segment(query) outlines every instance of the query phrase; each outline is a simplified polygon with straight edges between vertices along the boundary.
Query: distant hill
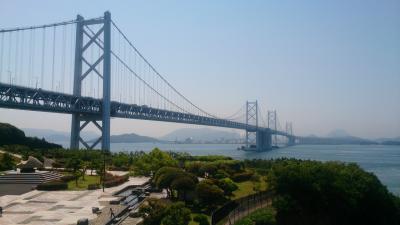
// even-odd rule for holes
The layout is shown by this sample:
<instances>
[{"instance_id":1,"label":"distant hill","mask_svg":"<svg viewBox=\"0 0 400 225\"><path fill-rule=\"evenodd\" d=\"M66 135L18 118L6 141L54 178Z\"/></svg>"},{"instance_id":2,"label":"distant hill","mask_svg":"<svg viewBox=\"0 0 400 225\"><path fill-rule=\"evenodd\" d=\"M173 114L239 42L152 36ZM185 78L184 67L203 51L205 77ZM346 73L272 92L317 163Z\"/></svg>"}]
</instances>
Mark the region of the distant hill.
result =
<instances>
[{"instance_id":1,"label":"distant hill","mask_svg":"<svg viewBox=\"0 0 400 225\"><path fill-rule=\"evenodd\" d=\"M70 139L70 133L68 132L52 130L53 129L47 129L27 128L22 128L22 129L28 137L29 136L41 138L44 138L49 141L52 142L58 143L63 142L68 142ZM82 130L81 135L84 140L90 140L95 138L99 136L99 135L94 132L88 131L83 131Z\"/></svg>"},{"instance_id":2,"label":"distant hill","mask_svg":"<svg viewBox=\"0 0 400 225\"><path fill-rule=\"evenodd\" d=\"M160 138L163 140L174 141L176 140L181 141L188 139L192 139L198 141L212 141L220 139L230 140L233 139L240 139L240 135L238 133L227 131L223 131L214 129L204 128L182 128L184 129L179 129L172 132Z\"/></svg>"},{"instance_id":3,"label":"distant hill","mask_svg":"<svg viewBox=\"0 0 400 225\"><path fill-rule=\"evenodd\" d=\"M375 140L381 144L386 145L400 145L400 137L397 137L393 138L380 138Z\"/></svg>"},{"instance_id":4,"label":"distant hill","mask_svg":"<svg viewBox=\"0 0 400 225\"><path fill-rule=\"evenodd\" d=\"M150 143L159 142L163 142L155 138L145 136L141 136L134 133L129 133L131 134L112 135L110 138L111 143L145 143L152 142Z\"/></svg>"},{"instance_id":5,"label":"distant hill","mask_svg":"<svg viewBox=\"0 0 400 225\"><path fill-rule=\"evenodd\" d=\"M27 137L23 131L10 124L6 123L0 123L0 146L5 145L24 145L28 147L33 149L36 148L61 148L61 146L59 145L47 142L45 139L33 137Z\"/></svg>"},{"instance_id":6,"label":"distant hill","mask_svg":"<svg viewBox=\"0 0 400 225\"><path fill-rule=\"evenodd\" d=\"M325 145L332 145L351 144L360 144L364 145L373 144L378 144L378 142L373 141L366 139L355 137L350 136L348 137L333 138L325 137L303 137L299 138L299 144L305 144L316 145L320 144Z\"/></svg>"},{"instance_id":7,"label":"distant hill","mask_svg":"<svg viewBox=\"0 0 400 225\"><path fill-rule=\"evenodd\" d=\"M299 139L299 143L301 144L320 145L318 144L325 145L331 145L352 144L378 144L378 142L371 140L370 140L363 138L352 136L346 131L342 129L337 129L328 133L326 137L320 137L315 135L311 135L304 137L300 137Z\"/></svg>"},{"instance_id":8,"label":"distant hill","mask_svg":"<svg viewBox=\"0 0 400 225\"><path fill-rule=\"evenodd\" d=\"M346 131L342 129L338 129L334 130L328 133L327 137L332 138L342 138L351 137L351 135Z\"/></svg>"}]
</instances>

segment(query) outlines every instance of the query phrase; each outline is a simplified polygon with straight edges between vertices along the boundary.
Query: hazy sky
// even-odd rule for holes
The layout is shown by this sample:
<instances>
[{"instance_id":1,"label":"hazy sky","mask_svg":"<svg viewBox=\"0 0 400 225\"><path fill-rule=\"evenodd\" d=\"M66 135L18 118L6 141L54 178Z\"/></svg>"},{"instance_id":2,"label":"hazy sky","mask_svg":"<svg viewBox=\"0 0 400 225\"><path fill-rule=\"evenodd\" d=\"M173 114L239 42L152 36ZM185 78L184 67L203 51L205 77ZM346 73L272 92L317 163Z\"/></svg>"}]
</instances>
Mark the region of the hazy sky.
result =
<instances>
[{"instance_id":1,"label":"hazy sky","mask_svg":"<svg viewBox=\"0 0 400 225\"><path fill-rule=\"evenodd\" d=\"M220 115L230 115L244 104L246 100L258 100L264 111L275 108L281 121L292 121L295 134L301 135L315 134L324 135L334 129L341 128L353 135L367 137L400 136L400 0L368 1L364 0L354 1L202 1L70 1L44 1L0 0L1 27L36 25L74 19L79 12L87 18L101 16L105 10L110 10L113 19L141 51L174 86L194 102L208 111ZM14 124L20 127L49 128L60 130L70 130L70 115L64 115L0 109L0 121ZM112 119L112 133L134 132L146 135L159 136L179 127L197 127L188 125L179 125L167 123Z\"/></svg>"}]
</instances>

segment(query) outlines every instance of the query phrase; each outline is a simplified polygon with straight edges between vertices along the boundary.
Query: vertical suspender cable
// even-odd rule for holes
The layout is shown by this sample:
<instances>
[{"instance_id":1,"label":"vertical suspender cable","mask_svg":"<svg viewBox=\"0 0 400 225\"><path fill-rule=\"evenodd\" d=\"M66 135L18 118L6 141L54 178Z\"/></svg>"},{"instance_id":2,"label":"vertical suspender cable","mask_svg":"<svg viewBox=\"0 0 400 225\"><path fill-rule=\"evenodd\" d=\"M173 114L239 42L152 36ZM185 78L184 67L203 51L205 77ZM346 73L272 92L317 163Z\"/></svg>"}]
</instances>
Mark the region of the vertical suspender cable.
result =
<instances>
[{"instance_id":1,"label":"vertical suspender cable","mask_svg":"<svg viewBox=\"0 0 400 225\"><path fill-rule=\"evenodd\" d=\"M32 70L32 55L33 47L32 49L33 43L33 30L30 30L30 35L28 44L29 48L28 61L29 61L28 66L28 71L27 82L27 86L30 86L31 82Z\"/></svg>"},{"instance_id":2,"label":"vertical suspender cable","mask_svg":"<svg viewBox=\"0 0 400 225\"><path fill-rule=\"evenodd\" d=\"M14 57L15 55L14 68L14 75L16 83L18 83L20 76L19 78L18 67L18 61L19 57L18 59L19 47L19 31L16 31L16 39L15 48L15 52Z\"/></svg>"},{"instance_id":3,"label":"vertical suspender cable","mask_svg":"<svg viewBox=\"0 0 400 225\"><path fill-rule=\"evenodd\" d=\"M25 31L23 29L21 32L21 40L20 55L19 66L20 70L19 74L20 72L20 79L19 84L23 84L24 72L24 43L25 45L24 39L24 35Z\"/></svg>"},{"instance_id":4,"label":"vertical suspender cable","mask_svg":"<svg viewBox=\"0 0 400 225\"><path fill-rule=\"evenodd\" d=\"M45 57L46 41L46 28L43 28L42 33L42 47L41 64L41 80L40 84L41 88L45 88L44 83L44 75Z\"/></svg>"},{"instance_id":5,"label":"vertical suspender cable","mask_svg":"<svg viewBox=\"0 0 400 225\"><path fill-rule=\"evenodd\" d=\"M9 74L8 73L9 77L9 82L11 85L11 75L12 75L10 70L11 68L10 69L11 61L11 54L12 38L12 32L10 32L9 35L9 41L8 56L8 60L7 71Z\"/></svg>"},{"instance_id":6,"label":"vertical suspender cable","mask_svg":"<svg viewBox=\"0 0 400 225\"><path fill-rule=\"evenodd\" d=\"M54 71L55 73L55 56L56 40L56 26L54 26L53 29L53 42L52 59L52 77L51 86L51 90L54 91L54 83L55 79L54 75L55 77Z\"/></svg>"},{"instance_id":7,"label":"vertical suspender cable","mask_svg":"<svg viewBox=\"0 0 400 225\"><path fill-rule=\"evenodd\" d=\"M32 38L32 57L31 55L32 59L32 76L36 75L35 72L35 53L36 41L35 37L36 37L35 29L33 29ZM35 85L34 81L33 84L34 85ZM35 78L34 76L33 78Z\"/></svg>"},{"instance_id":8,"label":"vertical suspender cable","mask_svg":"<svg viewBox=\"0 0 400 225\"><path fill-rule=\"evenodd\" d=\"M67 90L70 91L67 93L73 93L72 86L73 88L73 83L74 65L74 50L75 48L74 43L74 39L75 35L74 32L76 29L76 27L77 25L74 26L72 25L69 27L71 27L70 33L71 31L70 40L70 53L69 74L68 72L69 77L69 81L68 83L69 85Z\"/></svg>"},{"instance_id":9,"label":"vertical suspender cable","mask_svg":"<svg viewBox=\"0 0 400 225\"><path fill-rule=\"evenodd\" d=\"M138 104L137 103L136 96L137 96L136 91L137 91L136 76L134 76L134 103ZM136 72L137 70L137 64L136 60L137 61L136 57L136 53L134 53L134 67Z\"/></svg>"},{"instance_id":10,"label":"vertical suspender cable","mask_svg":"<svg viewBox=\"0 0 400 225\"><path fill-rule=\"evenodd\" d=\"M66 61L65 63L66 57L66 25L63 26L62 35L63 35L62 40L62 45L61 62L61 91L64 92L65 82L65 77Z\"/></svg>"},{"instance_id":11,"label":"vertical suspender cable","mask_svg":"<svg viewBox=\"0 0 400 225\"><path fill-rule=\"evenodd\" d=\"M124 67L126 66L122 67L123 79L124 77L123 88L122 88L124 95L124 102L127 101L126 98L127 94L128 96L127 87L127 82L126 78L127 80L126 71L126 67ZM123 56L125 63L126 61L126 49L125 40L123 43Z\"/></svg>"},{"instance_id":12,"label":"vertical suspender cable","mask_svg":"<svg viewBox=\"0 0 400 225\"><path fill-rule=\"evenodd\" d=\"M0 83L2 82L3 66L3 60L4 44L4 38L5 34L4 33L0 33L1 37L0 46Z\"/></svg>"}]
</instances>

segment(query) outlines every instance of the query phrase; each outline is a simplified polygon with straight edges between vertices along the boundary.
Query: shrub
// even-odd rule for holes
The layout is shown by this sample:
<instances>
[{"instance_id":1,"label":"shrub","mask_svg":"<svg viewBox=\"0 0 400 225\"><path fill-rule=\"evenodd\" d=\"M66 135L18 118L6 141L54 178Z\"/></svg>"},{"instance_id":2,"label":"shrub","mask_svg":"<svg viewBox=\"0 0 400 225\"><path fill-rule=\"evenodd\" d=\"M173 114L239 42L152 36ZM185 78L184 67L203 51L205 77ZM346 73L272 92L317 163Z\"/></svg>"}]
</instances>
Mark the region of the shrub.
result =
<instances>
[{"instance_id":1,"label":"shrub","mask_svg":"<svg viewBox=\"0 0 400 225\"><path fill-rule=\"evenodd\" d=\"M53 191L60 190L64 190L68 189L68 184L64 182L60 181L53 181L49 182L40 184L37 186L37 190Z\"/></svg>"},{"instance_id":2,"label":"shrub","mask_svg":"<svg viewBox=\"0 0 400 225\"><path fill-rule=\"evenodd\" d=\"M127 181L128 181L129 177L129 175L124 175L126 176L114 176L110 179L108 176L108 180L105 180L104 185L104 186L108 188L111 187L117 186Z\"/></svg>"},{"instance_id":3,"label":"shrub","mask_svg":"<svg viewBox=\"0 0 400 225\"><path fill-rule=\"evenodd\" d=\"M275 225L276 223L275 214L276 214L274 210L271 208L268 207L266 208L259 209L253 212L249 215L236 222L235 225Z\"/></svg>"},{"instance_id":4,"label":"shrub","mask_svg":"<svg viewBox=\"0 0 400 225\"><path fill-rule=\"evenodd\" d=\"M191 219L191 213L190 209L186 208L183 202L177 202L179 203L174 203L167 207L165 211L165 215L161 222L162 225L188 225Z\"/></svg>"},{"instance_id":5,"label":"shrub","mask_svg":"<svg viewBox=\"0 0 400 225\"><path fill-rule=\"evenodd\" d=\"M88 186L88 190L93 190L100 189L100 184L89 184Z\"/></svg>"},{"instance_id":6,"label":"shrub","mask_svg":"<svg viewBox=\"0 0 400 225\"><path fill-rule=\"evenodd\" d=\"M76 177L72 175L66 175L62 177L61 176L61 180L65 182L68 182L76 179Z\"/></svg>"},{"instance_id":7,"label":"shrub","mask_svg":"<svg viewBox=\"0 0 400 225\"><path fill-rule=\"evenodd\" d=\"M251 171L244 171L246 172L237 173L232 176L232 180L236 182L241 182L249 180L253 177L254 173Z\"/></svg>"},{"instance_id":8,"label":"shrub","mask_svg":"<svg viewBox=\"0 0 400 225\"><path fill-rule=\"evenodd\" d=\"M196 215L194 218L194 221L199 223L199 225L208 225L210 224L207 216L203 214L198 214L200 215Z\"/></svg>"},{"instance_id":9,"label":"shrub","mask_svg":"<svg viewBox=\"0 0 400 225\"><path fill-rule=\"evenodd\" d=\"M270 208L263 208L265 209L260 209L250 214L249 218L253 221L255 225L275 225L276 223L275 214L276 214L274 210Z\"/></svg>"},{"instance_id":10,"label":"shrub","mask_svg":"<svg viewBox=\"0 0 400 225\"><path fill-rule=\"evenodd\" d=\"M246 217L247 218L244 218L235 223L235 225L254 225L253 221L250 219Z\"/></svg>"},{"instance_id":11,"label":"shrub","mask_svg":"<svg viewBox=\"0 0 400 225\"><path fill-rule=\"evenodd\" d=\"M226 178L218 180L217 185L224 191L225 195L231 195L232 193L233 192L238 189L238 186L229 178Z\"/></svg>"},{"instance_id":12,"label":"shrub","mask_svg":"<svg viewBox=\"0 0 400 225\"><path fill-rule=\"evenodd\" d=\"M35 169L33 168L21 168L20 172L23 173L34 173L35 171Z\"/></svg>"}]
</instances>

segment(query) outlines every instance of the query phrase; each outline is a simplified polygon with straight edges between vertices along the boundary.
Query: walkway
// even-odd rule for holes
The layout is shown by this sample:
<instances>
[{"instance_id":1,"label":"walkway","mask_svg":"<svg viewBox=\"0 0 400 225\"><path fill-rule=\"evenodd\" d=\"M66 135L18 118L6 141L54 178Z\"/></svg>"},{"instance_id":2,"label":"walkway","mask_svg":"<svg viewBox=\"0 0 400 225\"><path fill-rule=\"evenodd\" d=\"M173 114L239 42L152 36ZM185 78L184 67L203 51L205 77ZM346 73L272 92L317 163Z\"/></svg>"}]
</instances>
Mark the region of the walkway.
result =
<instances>
[{"instance_id":1,"label":"walkway","mask_svg":"<svg viewBox=\"0 0 400 225\"><path fill-rule=\"evenodd\" d=\"M118 199L118 197L114 197L113 194L126 187L132 185L141 185L147 182L149 178L145 178L132 178L127 182L119 186L111 188L106 188L104 193L102 190L86 191L39 191L35 190L21 195L8 195L0 197L0 204L3 208L3 215L0 219L0 225L15 225L19 224L36 225L63 225L76 224L77 220L81 218L88 218L89 220L93 220L97 218L97 215L92 213L92 207L99 207L102 211L103 217L107 217L106 213L110 211L107 207L109 201Z\"/></svg>"}]
</instances>

